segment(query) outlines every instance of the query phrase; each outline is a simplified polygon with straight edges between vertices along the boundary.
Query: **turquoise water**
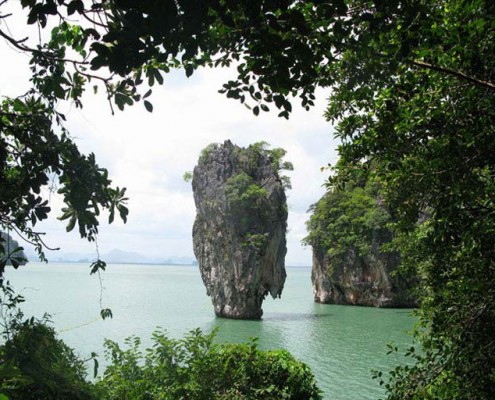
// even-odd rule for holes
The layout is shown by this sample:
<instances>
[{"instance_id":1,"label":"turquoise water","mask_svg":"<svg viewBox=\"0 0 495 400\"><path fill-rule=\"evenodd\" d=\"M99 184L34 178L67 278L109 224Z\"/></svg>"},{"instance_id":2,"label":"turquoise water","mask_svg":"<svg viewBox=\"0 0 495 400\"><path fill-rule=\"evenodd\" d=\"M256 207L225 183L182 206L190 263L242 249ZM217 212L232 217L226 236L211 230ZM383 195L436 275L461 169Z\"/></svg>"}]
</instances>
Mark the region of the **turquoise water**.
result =
<instances>
[{"instance_id":1,"label":"turquoise water","mask_svg":"<svg viewBox=\"0 0 495 400\"><path fill-rule=\"evenodd\" d=\"M263 321L246 321L219 319L214 316L210 300L206 295L197 267L189 266L112 265L102 275L103 296L102 305L112 309L114 316L112 320L102 321L99 317L100 284L97 277L89 275L89 267L85 264L43 264L31 263L15 271L8 271L7 275L11 282L26 298L23 308L27 315L41 316L48 310L61 338L84 358L94 351L102 355L103 339L107 338L120 342L128 336L139 335L147 346L152 332L157 326L166 329L171 336L178 337L197 327L207 331L219 327L218 340L224 342L241 342L257 336L261 348L268 349L284 348L311 366L326 399L339 400L378 399L383 393L375 380L371 380L370 370L377 369L387 371L402 360L386 355L386 344L392 341L397 345L404 347L411 343L411 339L405 332L412 328L414 321L407 309L381 309L315 304L312 299L312 291L309 268L289 268L282 299L267 298L264 303Z\"/></svg>"}]
</instances>

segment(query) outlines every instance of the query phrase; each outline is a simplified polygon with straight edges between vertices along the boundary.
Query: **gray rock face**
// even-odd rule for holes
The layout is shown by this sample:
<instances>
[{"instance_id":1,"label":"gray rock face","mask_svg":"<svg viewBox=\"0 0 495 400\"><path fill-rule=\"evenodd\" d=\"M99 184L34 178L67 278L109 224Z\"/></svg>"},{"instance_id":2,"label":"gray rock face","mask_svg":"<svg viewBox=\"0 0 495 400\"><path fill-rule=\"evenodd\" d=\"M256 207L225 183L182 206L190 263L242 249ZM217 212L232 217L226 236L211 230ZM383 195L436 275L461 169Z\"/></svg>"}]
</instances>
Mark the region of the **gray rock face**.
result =
<instances>
[{"instance_id":1,"label":"gray rock face","mask_svg":"<svg viewBox=\"0 0 495 400\"><path fill-rule=\"evenodd\" d=\"M286 276L285 267L287 210L285 193L278 172L269 156L264 152L253 151L252 146L246 149L233 145L229 140L222 145L211 145L204 150L197 165L194 170L192 183L197 214L193 229L194 252L198 261L201 274L208 295L212 298L215 314L221 317L244 319L259 319L262 315L262 302L269 293L274 298L281 296Z\"/></svg>"},{"instance_id":2,"label":"gray rock face","mask_svg":"<svg viewBox=\"0 0 495 400\"><path fill-rule=\"evenodd\" d=\"M391 233L386 229L374 229L372 237L371 255L365 257L359 256L355 250L350 248L339 263L330 263L326 250L318 246L313 246L312 278L315 302L324 303L384 307L417 307L417 301L410 295L408 290L410 285L403 278L391 276L391 273L396 270L399 265L400 259L399 254L395 252L386 253L380 252L381 246L391 240Z\"/></svg>"}]
</instances>

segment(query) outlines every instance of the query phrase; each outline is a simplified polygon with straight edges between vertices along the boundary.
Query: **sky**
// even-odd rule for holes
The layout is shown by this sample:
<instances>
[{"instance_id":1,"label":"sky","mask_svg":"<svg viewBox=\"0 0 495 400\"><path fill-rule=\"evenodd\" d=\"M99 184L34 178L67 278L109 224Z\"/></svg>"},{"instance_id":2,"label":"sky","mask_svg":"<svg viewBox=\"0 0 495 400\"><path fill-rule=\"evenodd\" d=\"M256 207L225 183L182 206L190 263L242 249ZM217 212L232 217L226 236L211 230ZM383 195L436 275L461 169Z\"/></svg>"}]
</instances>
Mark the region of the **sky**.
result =
<instances>
[{"instance_id":1,"label":"sky","mask_svg":"<svg viewBox=\"0 0 495 400\"><path fill-rule=\"evenodd\" d=\"M286 265L311 265L311 249L301 246L301 240L306 234L305 223L309 217L308 208L319 199L325 190L323 186L329 172L320 169L336 161L337 142L333 137L333 128L323 117L328 95L323 89L317 92L316 105L308 112L298 106L298 100L293 101L294 110L288 121L277 117L276 112L262 113L257 117L237 100L228 99L218 92L224 82L235 76L234 69L201 69L187 79L182 69L166 75L163 86L154 86L151 98L154 108L153 113L148 113L141 102L112 116L104 94L85 93L83 100L84 106L82 110L69 103L61 103L58 110L66 114L68 128L83 153L95 153L98 164L108 169L114 186L127 187L130 213L127 224L117 221L109 225L102 219L98 241L100 253L110 252L115 249L146 254L152 258L194 257L192 247L192 227L195 216L195 208L191 185L182 179L184 172L193 170L202 149L210 143L221 143L228 139L242 147L260 141L266 141L273 147L281 147L287 150L286 160L294 163L294 171L288 173L292 182L292 189L287 192L289 209ZM39 226L46 234L46 242L53 247L60 247L60 252L48 252L48 258L55 260L69 253L95 254L95 245L80 238L76 230L67 234L65 224L57 220L62 203L57 194L50 194L50 204L52 211L50 218ZM29 87L29 57L17 52L0 39L0 96L14 96L24 93ZM11 21L8 26L15 35L25 35L23 24L13 26Z\"/></svg>"}]
</instances>

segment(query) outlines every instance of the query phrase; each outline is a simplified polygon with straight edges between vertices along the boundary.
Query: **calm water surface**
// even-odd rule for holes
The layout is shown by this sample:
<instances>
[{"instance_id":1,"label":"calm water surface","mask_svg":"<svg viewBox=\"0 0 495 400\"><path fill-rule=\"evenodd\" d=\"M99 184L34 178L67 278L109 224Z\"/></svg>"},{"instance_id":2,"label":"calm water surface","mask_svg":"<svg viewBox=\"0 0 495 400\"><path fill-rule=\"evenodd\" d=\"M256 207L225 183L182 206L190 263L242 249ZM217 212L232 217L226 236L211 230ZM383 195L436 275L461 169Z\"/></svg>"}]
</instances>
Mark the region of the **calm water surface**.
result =
<instances>
[{"instance_id":1,"label":"calm water surface","mask_svg":"<svg viewBox=\"0 0 495 400\"><path fill-rule=\"evenodd\" d=\"M152 331L157 327L165 328L171 336L180 337L192 329L200 328L206 331L219 327L218 340L224 342L242 342L258 336L261 349L284 348L311 366L327 399L340 400L377 399L383 395L381 388L371 378L370 370L376 369L387 371L402 360L386 355L386 344L391 341L403 348L411 343L411 338L405 333L412 328L414 321L408 310L364 308L317 304L313 302L309 268L289 268L282 299L267 298L264 303L263 321L241 321L215 318L210 300L206 295L197 267L189 266L111 265L102 275L103 285L103 306L111 308L114 316L112 320L102 321L99 317L100 284L97 277L89 275L89 267L85 264L46 264L31 263L15 271L9 271L7 275L11 282L26 298L23 308L26 315L40 316L48 310L61 338L83 357L94 351L102 355L103 339L108 338L122 343L127 336L136 335L142 337L144 345L148 345Z\"/></svg>"}]
</instances>

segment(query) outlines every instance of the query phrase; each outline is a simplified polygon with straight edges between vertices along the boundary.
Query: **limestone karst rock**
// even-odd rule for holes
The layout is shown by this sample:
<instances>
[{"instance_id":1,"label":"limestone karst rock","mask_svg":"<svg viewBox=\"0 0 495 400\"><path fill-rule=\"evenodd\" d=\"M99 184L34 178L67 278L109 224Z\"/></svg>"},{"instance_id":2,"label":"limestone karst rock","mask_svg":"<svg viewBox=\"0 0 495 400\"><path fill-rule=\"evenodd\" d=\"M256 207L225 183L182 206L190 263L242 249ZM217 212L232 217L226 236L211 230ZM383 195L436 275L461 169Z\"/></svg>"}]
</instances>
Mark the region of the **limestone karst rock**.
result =
<instances>
[{"instance_id":1,"label":"limestone karst rock","mask_svg":"<svg viewBox=\"0 0 495 400\"><path fill-rule=\"evenodd\" d=\"M417 302L409 292L409 283L400 277L393 276L393 272L399 267L400 257L397 252L384 252L380 251L381 246L391 241L391 233L386 229L374 229L370 255L360 256L355 249L349 248L337 263L331 263L325 248L313 246L312 279L315 302L324 303L368 306L379 307L417 307Z\"/></svg>"},{"instance_id":2,"label":"limestone karst rock","mask_svg":"<svg viewBox=\"0 0 495 400\"><path fill-rule=\"evenodd\" d=\"M266 150L264 144L256 144L243 149L228 141L221 145L210 145L203 152L194 170L192 183L197 214L193 229L194 252L198 261L201 274L208 295L212 298L215 314L222 317L242 319L259 319L262 315L262 302L269 293L273 298L281 296L286 276L285 266L287 209L283 183L278 171L283 168L280 159L285 153L282 149Z\"/></svg>"},{"instance_id":3,"label":"limestone karst rock","mask_svg":"<svg viewBox=\"0 0 495 400\"><path fill-rule=\"evenodd\" d=\"M315 302L381 307L413 307L417 305L414 295L410 290L414 277L405 277L394 273L399 268L400 256L396 251L385 250L384 246L392 240L392 233L387 227L391 221L391 216L384 204L378 190L372 186L361 183L344 189L329 191L311 208L313 213L307 223L309 235L304 239L305 243L311 245L313 250L312 279Z\"/></svg>"}]
</instances>

